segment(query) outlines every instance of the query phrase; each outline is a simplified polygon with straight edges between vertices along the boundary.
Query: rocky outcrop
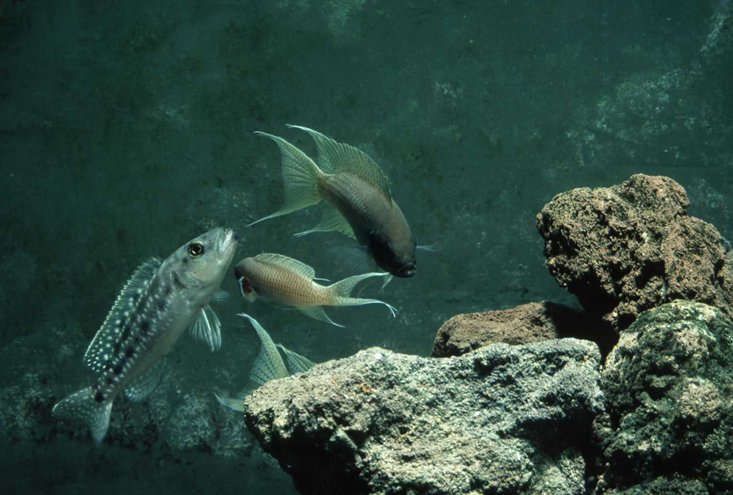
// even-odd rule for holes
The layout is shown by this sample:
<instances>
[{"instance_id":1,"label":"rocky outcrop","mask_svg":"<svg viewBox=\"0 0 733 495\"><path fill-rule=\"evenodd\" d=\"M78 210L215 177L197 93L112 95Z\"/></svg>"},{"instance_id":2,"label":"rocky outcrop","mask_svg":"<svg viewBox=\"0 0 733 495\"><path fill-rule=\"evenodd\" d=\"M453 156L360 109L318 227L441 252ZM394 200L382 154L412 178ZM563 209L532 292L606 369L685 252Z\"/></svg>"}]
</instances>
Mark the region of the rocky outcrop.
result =
<instances>
[{"instance_id":1,"label":"rocky outcrop","mask_svg":"<svg viewBox=\"0 0 733 495\"><path fill-rule=\"evenodd\" d=\"M597 467L603 474L598 485L597 494L698 493L733 494L733 374L733 323L720 311L704 304L676 301L642 314L633 325L621 333L619 342L606 361L602 377L602 388L607 399L608 411L597 418L594 425L595 434L605 465Z\"/></svg>"},{"instance_id":2,"label":"rocky outcrop","mask_svg":"<svg viewBox=\"0 0 733 495\"><path fill-rule=\"evenodd\" d=\"M513 347L505 344L490 345L461 357L439 360L399 354L377 348L366 349L351 357L314 366L308 373L269 382L251 394L245 401L245 421L266 451L272 454L292 477L299 492L306 494L394 494L423 493L462 494L474 493L535 494L584 494L585 452L588 447L590 422L603 410L603 398L599 386L599 351L593 343L569 338Z\"/></svg>"},{"instance_id":3,"label":"rocky outcrop","mask_svg":"<svg viewBox=\"0 0 733 495\"><path fill-rule=\"evenodd\" d=\"M478 313L458 314L441 325L436 336L432 353L433 357L458 356L487 345L495 343L504 343L514 345L521 345L544 340L567 337L584 338L592 340L609 333L599 330L598 326L603 326L603 322L581 311L555 303L545 301L524 304L511 309L490 311ZM610 350L612 343L607 339L596 340L604 354Z\"/></svg>"},{"instance_id":4,"label":"rocky outcrop","mask_svg":"<svg viewBox=\"0 0 733 495\"><path fill-rule=\"evenodd\" d=\"M596 189L580 188L558 195L537 215L537 227L545 242L546 266L560 284L574 295L588 312L600 314L617 331L628 327L641 312L676 299L684 299L708 303L719 308L729 316L733 315L733 294L729 289L733 253L713 225L687 214L688 200L683 188L671 179L637 174L618 186Z\"/></svg>"}]
</instances>

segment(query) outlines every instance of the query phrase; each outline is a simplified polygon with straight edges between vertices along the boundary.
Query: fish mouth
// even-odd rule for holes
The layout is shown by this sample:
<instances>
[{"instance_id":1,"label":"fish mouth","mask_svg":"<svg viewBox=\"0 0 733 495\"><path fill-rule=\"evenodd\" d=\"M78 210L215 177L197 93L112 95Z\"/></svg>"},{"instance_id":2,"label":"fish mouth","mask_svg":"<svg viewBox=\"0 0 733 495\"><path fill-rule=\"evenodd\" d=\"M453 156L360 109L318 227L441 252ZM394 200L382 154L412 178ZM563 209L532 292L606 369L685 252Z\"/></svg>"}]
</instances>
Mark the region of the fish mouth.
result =
<instances>
[{"instance_id":1,"label":"fish mouth","mask_svg":"<svg viewBox=\"0 0 733 495\"><path fill-rule=\"evenodd\" d=\"M398 277L405 278L409 278L414 276L416 272L416 264L412 262L408 262L401 266L394 275Z\"/></svg>"},{"instance_id":2,"label":"fish mouth","mask_svg":"<svg viewBox=\"0 0 733 495\"><path fill-rule=\"evenodd\" d=\"M225 252L237 244L239 237L237 233L231 229L227 228L223 231L223 235L220 239L219 245L219 249L223 252Z\"/></svg>"}]
</instances>

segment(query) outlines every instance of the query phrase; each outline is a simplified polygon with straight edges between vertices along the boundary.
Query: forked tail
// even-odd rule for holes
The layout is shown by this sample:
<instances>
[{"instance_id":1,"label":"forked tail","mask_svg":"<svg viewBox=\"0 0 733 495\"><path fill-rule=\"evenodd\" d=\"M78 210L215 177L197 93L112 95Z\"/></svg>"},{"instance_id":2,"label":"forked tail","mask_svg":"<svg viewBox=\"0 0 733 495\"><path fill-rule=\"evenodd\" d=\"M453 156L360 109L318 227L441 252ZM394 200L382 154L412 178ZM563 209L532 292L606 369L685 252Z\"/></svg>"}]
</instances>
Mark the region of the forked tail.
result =
<instances>
[{"instance_id":1,"label":"forked tail","mask_svg":"<svg viewBox=\"0 0 733 495\"><path fill-rule=\"evenodd\" d=\"M254 134L265 136L275 141L281 152L281 168L284 186L284 203L280 210L274 213L249 224L250 226L265 220L284 215L318 203L322 198L318 184L319 178L325 175L319 168L316 163L296 147L279 137L258 131Z\"/></svg>"},{"instance_id":2,"label":"forked tail","mask_svg":"<svg viewBox=\"0 0 733 495\"><path fill-rule=\"evenodd\" d=\"M54 416L65 419L81 419L89 425L95 444L99 445L102 441L108 429L113 401L108 401L104 400L100 401L95 400L94 393L92 387L87 387L67 397L55 405L52 411Z\"/></svg>"},{"instance_id":3,"label":"forked tail","mask_svg":"<svg viewBox=\"0 0 733 495\"><path fill-rule=\"evenodd\" d=\"M333 284L328 287L331 291L334 297L334 301L333 305L338 306L354 306L372 304L380 304L386 306L391 312L393 317L396 317L396 308L381 300L366 298L357 298L351 297L351 293L357 284L366 279L374 277L384 277L390 275L385 272L373 272L350 277Z\"/></svg>"}]
</instances>

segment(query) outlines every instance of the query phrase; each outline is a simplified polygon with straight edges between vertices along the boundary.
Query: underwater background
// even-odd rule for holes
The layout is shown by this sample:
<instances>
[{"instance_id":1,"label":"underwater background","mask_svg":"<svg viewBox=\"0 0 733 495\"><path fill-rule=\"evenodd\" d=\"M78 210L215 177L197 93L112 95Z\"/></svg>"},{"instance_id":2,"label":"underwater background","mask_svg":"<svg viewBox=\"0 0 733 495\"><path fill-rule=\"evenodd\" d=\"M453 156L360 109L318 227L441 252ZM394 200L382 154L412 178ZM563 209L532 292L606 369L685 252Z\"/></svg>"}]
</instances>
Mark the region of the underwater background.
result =
<instances>
[{"instance_id":1,"label":"underwater background","mask_svg":"<svg viewBox=\"0 0 733 495\"><path fill-rule=\"evenodd\" d=\"M535 228L535 215L554 195L574 188L611 186L636 173L669 176L684 187L691 201L690 213L714 225L725 238L733 239L733 21L729 1L458 1L308 0L181 2L0 1L0 220L4 243L0 258L0 404L3 493L77 493L84 489L118 493L174 490L179 493L296 493L288 476L255 444L239 415L216 404L214 391L243 389L260 343L255 333L236 313L245 311L259 320L275 341L318 363L348 356L370 346L429 357L438 326L456 313L509 308L526 302L546 300L577 305L544 268L543 242ZM216 309L223 326L223 348L215 353L184 335L171 355L169 373L148 404L115 403L109 437L95 449L84 426L56 422L50 407L91 379L82 362L83 354L132 269L151 256L166 257L186 241L218 225L233 228L241 235L236 260L263 252L283 253L315 267L317 276L337 280L356 273L348 261L334 255L331 248L350 245L348 239L333 232L293 238L319 221L318 206L247 228L247 224L279 209L283 197L279 154L273 143L252 134L261 131L281 136L313 156L311 138L285 124L300 124L362 149L382 167L420 245L440 244L438 252L419 252L416 276L392 281L379 297L400 310L395 319L380 305L327 311L342 329L261 303L247 304L239 295L233 274L221 286L231 297ZM142 428L128 432L119 425L129 416ZM164 422L148 420L151 408ZM376 282L364 292L377 294Z\"/></svg>"}]
</instances>

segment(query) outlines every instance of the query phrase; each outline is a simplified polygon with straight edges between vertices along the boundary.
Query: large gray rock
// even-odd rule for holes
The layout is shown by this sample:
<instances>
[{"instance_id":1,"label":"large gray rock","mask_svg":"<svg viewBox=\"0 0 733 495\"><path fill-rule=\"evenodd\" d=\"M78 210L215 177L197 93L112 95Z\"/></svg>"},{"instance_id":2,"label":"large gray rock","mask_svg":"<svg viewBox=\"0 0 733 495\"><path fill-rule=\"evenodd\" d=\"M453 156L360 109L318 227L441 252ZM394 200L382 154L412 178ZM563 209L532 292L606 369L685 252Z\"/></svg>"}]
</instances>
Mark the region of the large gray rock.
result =
<instances>
[{"instance_id":1,"label":"large gray rock","mask_svg":"<svg viewBox=\"0 0 733 495\"><path fill-rule=\"evenodd\" d=\"M594 417L603 410L603 396L599 387L599 351L594 343L572 339L545 341L518 348L498 343L456 358L434 359L398 354L378 348L365 349L352 357L315 366L307 373L266 383L245 400L245 422L267 452L271 453L292 476L298 490L305 494L398 494L416 493L451 494L492 493L515 494L584 494L584 452L589 440L589 427Z\"/></svg>"},{"instance_id":2,"label":"large gray rock","mask_svg":"<svg viewBox=\"0 0 733 495\"><path fill-rule=\"evenodd\" d=\"M597 418L594 425L595 434L606 464L599 469L605 471L598 486L598 493L630 494L643 493L713 493L717 495L733 494L733 350L733 323L719 310L700 303L677 301L641 314L634 324L621 334L619 342L606 361L601 385L608 401L608 411Z\"/></svg>"}]
</instances>

